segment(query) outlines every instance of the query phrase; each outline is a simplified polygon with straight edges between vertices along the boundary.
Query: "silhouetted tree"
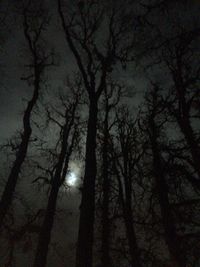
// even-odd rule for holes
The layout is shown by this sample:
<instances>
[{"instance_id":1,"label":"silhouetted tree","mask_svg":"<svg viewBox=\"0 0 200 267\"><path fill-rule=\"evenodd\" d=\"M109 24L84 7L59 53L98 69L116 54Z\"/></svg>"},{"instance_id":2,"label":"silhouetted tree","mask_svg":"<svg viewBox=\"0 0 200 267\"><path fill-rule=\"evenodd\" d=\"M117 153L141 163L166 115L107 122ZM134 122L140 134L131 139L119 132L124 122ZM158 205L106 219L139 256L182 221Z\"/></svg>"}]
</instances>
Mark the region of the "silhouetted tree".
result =
<instances>
[{"instance_id":1,"label":"silhouetted tree","mask_svg":"<svg viewBox=\"0 0 200 267\"><path fill-rule=\"evenodd\" d=\"M74 56L78 67L83 78L85 88L88 94L89 100L89 114L87 131L85 165L85 172L83 181L82 198L80 209L80 219L76 260L76 267L92 267L92 261L93 235L94 225L95 203L95 184L97 171L96 162L96 141L97 125L98 105L99 99L106 85L106 80L110 75L115 64L118 62L126 63L128 59L128 55L132 46L132 37L128 34L130 27L133 23L132 14L130 16L130 8L128 9L120 3L114 2L110 5L104 2L92 1L85 2L84 5L72 5L66 1L58 0L58 10L68 45ZM103 36L101 32L107 33ZM101 41L100 35L104 37Z\"/></svg>"},{"instance_id":2,"label":"silhouetted tree","mask_svg":"<svg viewBox=\"0 0 200 267\"><path fill-rule=\"evenodd\" d=\"M147 104L148 108L147 113L147 127L148 137L150 142L150 146L152 151L152 163L153 175L155 179L156 189L158 195L158 199L160 207L161 214L161 218L164 230L164 237L174 266L181 267L185 267L185 259L182 253L180 241L176 229L176 225L174 217L171 210L169 196L169 190L168 185L166 179L166 166L163 158L161 153L160 142L161 134L163 125L165 121L165 118L159 121L159 115L163 113L165 107L160 99L159 93L159 89L155 84L152 90L147 95Z\"/></svg>"},{"instance_id":3,"label":"silhouetted tree","mask_svg":"<svg viewBox=\"0 0 200 267\"><path fill-rule=\"evenodd\" d=\"M188 148L189 155L187 163L189 167L194 169L196 173L193 177L192 182L199 186L199 134L198 127L195 126L199 124L199 111L198 107L199 103L199 88L198 83L200 75L200 67L198 59L199 53L200 52L198 44L199 40L200 24L197 11L198 9L194 2L186 1L185 4L181 1L177 1L175 4L175 12L173 12L174 6L170 3L166 2L165 9L158 6L149 13L147 21L142 25L148 30L145 31L146 37L151 31L151 35L144 46L146 50L146 56L148 63L149 70L147 70L149 76L152 80L156 73L161 73L165 72L166 78L163 77L162 86L170 96L167 100L168 110L172 118L178 126ZM194 17L188 16L188 9L193 9ZM165 17L162 24L159 23L162 15ZM173 20L175 24L169 24ZM182 15L178 16L177 11ZM161 77L157 77L161 82Z\"/></svg>"},{"instance_id":4,"label":"silhouetted tree","mask_svg":"<svg viewBox=\"0 0 200 267\"><path fill-rule=\"evenodd\" d=\"M173 85L170 90L171 94L171 100L168 104L168 108L171 115L176 121L179 126L182 133L189 149L192 161L192 166L195 170L197 174L199 181L200 177L200 169L199 160L200 154L199 137L198 133L195 128L195 123L198 123L199 119L197 106L199 102L200 95L197 82L198 83L200 76L200 65L196 61L195 56L200 53L195 47L195 43L199 41L198 37L200 30L200 28L197 28L190 31L183 31L180 36L176 37L176 41L165 46L163 49L168 55L164 55L164 59L167 66L171 75Z\"/></svg>"},{"instance_id":5,"label":"silhouetted tree","mask_svg":"<svg viewBox=\"0 0 200 267\"><path fill-rule=\"evenodd\" d=\"M47 260L48 249L51 237L51 233L53 226L54 218L56 211L56 206L60 187L62 186L66 179L67 174L69 170L69 162L72 154L75 150L78 144L79 130L79 123L78 106L80 102L81 98L81 82L79 78L74 84L75 85L70 84L72 93L64 97L69 98L65 100L62 96L60 107L64 109L60 111L53 109L55 114L59 115L64 122L59 122L59 118L54 118L54 117L49 110L47 120L59 126L60 130L59 137L60 139L56 142L56 146L59 147L56 157L54 165L52 171L52 176L50 180L50 186L51 186L49 194L48 202L44 218L39 235L35 258L33 266L36 267L42 267L46 266ZM35 180L42 180L41 176L40 178Z\"/></svg>"},{"instance_id":6,"label":"silhouetted tree","mask_svg":"<svg viewBox=\"0 0 200 267\"><path fill-rule=\"evenodd\" d=\"M111 266L110 251L110 230L109 209L109 202L110 204L109 197L110 189L109 172L108 151L108 147L109 131L108 127L109 113L109 107L107 95L107 91L105 88L105 115L103 123L104 124L103 128L103 134L102 155L102 172L103 184L102 191L103 189L102 218L102 254L101 258L102 266Z\"/></svg>"},{"instance_id":7,"label":"silhouetted tree","mask_svg":"<svg viewBox=\"0 0 200 267\"><path fill-rule=\"evenodd\" d=\"M102 119L99 120L98 133L99 131L98 142L100 153L100 168L99 172L100 194L102 199L100 201L101 210L100 214L101 220L101 266L112 266L111 255L110 246L111 248L111 242L112 232L111 234L112 223L111 216L112 218L111 210L110 206L113 204L111 200L112 196L112 189L113 183L111 167L110 160L110 135L113 129L115 123L115 119L113 115L114 110L120 101L123 96L123 87L119 84L112 81L107 83L107 84L102 95L102 102L100 110L100 114L102 114Z\"/></svg>"},{"instance_id":8,"label":"silhouetted tree","mask_svg":"<svg viewBox=\"0 0 200 267\"><path fill-rule=\"evenodd\" d=\"M134 216L134 202L133 195L134 189L133 187L135 174L135 167L143 153L142 149L139 148L140 144L137 143L135 122L130 116L128 109L123 107L118 110L117 114L116 129L116 136L115 147L113 151L114 169L115 173L118 183L120 204L121 204L127 239L129 248L129 253L131 258L131 262L132 266L142 266L140 249L138 245L138 236L137 236L134 224L135 217Z\"/></svg>"},{"instance_id":9,"label":"silhouetted tree","mask_svg":"<svg viewBox=\"0 0 200 267\"><path fill-rule=\"evenodd\" d=\"M23 26L24 34L31 57L31 61L28 65L30 72L27 77L22 78L33 86L33 94L31 99L28 103L23 117L23 130L21 134L21 141L17 148L16 157L14 161L3 192L0 203L0 229L2 228L4 219L7 213L12 201L13 196L21 169L23 163L26 157L29 143L32 131L31 124L31 116L34 108L38 100L41 87L42 78L44 74L45 68L53 64L53 54L46 49L42 36L45 29L48 24L49 20L48 16L45 10L40 7L38 11L33 4L33 7L30 2L29 5L23 8Z\"/></svg>"}]
</instances>

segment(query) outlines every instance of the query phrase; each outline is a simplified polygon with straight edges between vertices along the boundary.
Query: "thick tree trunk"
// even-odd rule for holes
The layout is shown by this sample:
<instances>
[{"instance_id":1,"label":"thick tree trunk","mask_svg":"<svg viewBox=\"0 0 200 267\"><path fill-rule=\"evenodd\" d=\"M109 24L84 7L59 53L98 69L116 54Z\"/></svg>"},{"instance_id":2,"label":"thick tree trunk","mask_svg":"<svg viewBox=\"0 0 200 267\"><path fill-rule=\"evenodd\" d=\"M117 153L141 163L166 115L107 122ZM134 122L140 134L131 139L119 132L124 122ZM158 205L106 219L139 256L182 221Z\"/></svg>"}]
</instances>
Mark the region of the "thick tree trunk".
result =
<instances>
[{"instance_id":1,"label":"thick tree trunk","mask_svg":"<svg viewBox=\"0 0 200 267\"><path fill-rule=\"evenodd\" d=\"M22 136L22 140L16 155L16 158L14 162L4 190L3 193L0 203L0 232L2 227L4 219L7 213L12 202L13 196L15 190L22 165L26 157L29 142L32 131L30 124L31 115L33 108L35 105L37 101L38 97L39 83L39 78L35 83L35 88L32 99L29 101L23 117L23 124L24 128Z\"/></svg>"},{"instance_id":2,"label":"thick tree trunk","mask_svg":"<svg viewBox=\"0 0 200 267\"><path fill-rule=\"evenodd\" d=\"M75 117L75 113L77 101L73 108L72 118L69 124L68 119L68 110L66 110L66 120L65 125L62 130L63 130L62 140L61 145L61 149L55 171L55 174L52 181L51 189L49 197L44 220L39 234L39 238L37 246L35 258L33 267L45 267L47 262L48 249L50 242L56 209L57 200L60 187L62 184L65 177L69 162L70 156L72 152L74 144L75 133L71 141L71 145L68 147L68 141L71 129L73 125Z\"/></svg>"},{"instance_id":3,"label":"thick tree trunk","mask_svg":"<svg viewBox=\"0 0 200 267\"><path fill-rule=\"evenodd\" d=\"M83 184L82 197L80 208L79 230L78 237L76 260L76 267L92 267L93 241L94 222L95 212L95 189L96 171L97 173L96 166L96 142L97 120L97 115L98 111L97 102L96 98L94 99L90 99L89 114L88 124L87 129L86 150L85 171Z\"/></svg>"},{"instance_id":4,"label":"thick tree trunk","mask_svg":"<svg viewBox=\"0 0 200 267\"><path fill-rule=\"evenodd\" d=\"M195 138L193 130L191 126L191 124L188 118L181 118L179 121L179 125L184 136L190 151L193 163L194 168L197 174L199 179L200 179L200 150L199 145Z\"/></svg>"},{"instance_id":5,"label":"thick tree trunk","mask_svg":"<svg viewBox=\"0 0 200 267\"><path fill-rule=\"evenodd\" d=\"M164 226L164 235L165 241L169 251L171 258L172 261L174 265L172 266L181 267L185 267L184 256L181 252L179 240L176 232L176 228L173 216L172 216L169 203L168 192L168 187L165 180L165 175L163 174L163 170L162 166L161 157L158 147L157 140L157 131L154 120L152 119L151 123L150 121L150 126L152 134L150 138L151 138L151 142L153 157L153 168L156 184L158 195L161 213L163 228Z\"/></svg>"},{"instance_id":6,"label":"thick tree trunk","mask_svg":"<svg viewBox=\"0 0 200 267\"><path fill-rule=\"evenodd\" d=\"M176 88L177 98L178 102L179 110L178 114L175 115L178 124L185 138L187 144L189 148L193 162L193 166L197 174L199 179L200 179L200 150L199 145L196 139L191 125L190 118L190 109L187 102L186 97L186 88L185 88L181 72L181 67L179 67L179 71L176 78L176 76L174 76L174 81Z\"/></svg>"},{"instance_id":7,"label":"thick tree trunk","mask_svg":"<svg viewBox=\"0 0 200 267\"><path fill-rule=\"evenodd\" d=\"M131 265L134 267L141 267L140 254L140 253L137 242L136 235L133 222L133 217L132 210L129 204L127 203L126 202L124 209L124 218L126 230L126 232L129 248L129 252L131 259Z\"/></svg>"},{"instance_id":8,"label":"thick tree trunk","mask_svg":"<svg viewBox=\"0 0 200 267\"><path fill-rule=\"evenodd\" d=\"M126 181L124 181L125 185L125 196L124 193L123 186L119 175L117 169L116 169L119 188L119 195L122 206L123 217L125 225L125 229L128 242L130 258L131 258L131 265L134 267L140 267L142 266L140 257L140 253L139 248L137 243L137 239L134 226L133 219L133 215L131 199L131 186L130 188L128 184L126 179Z\"/></svg>"},{"instance_id":9,"label":"thick tree trunk","mask_svg":"<svg viewBox=\"0 0 200 267\"><path fill-rule=\"evenodd\" d=\"M125 192L125 196L124 215L125 224L126 228L126 232L129 246L129 251L131 258L131 262L132 266L139 267L141 267L140 254L139 247L138 249L137 239L134 226L133 219L132 200L132 188L131 179L126 175L125 179L124 180ZM127 168L128 168L127 164L128 164L126 159L124 163L125 169L126 174L127 172Z\"/></svg>"},{"instance_id":10,"label":"thick tree trunk","mask_svg":"<svg viewBox=\"0 0 200 267\"><path fill-rule=\"evenodd\" d=\"M102 170L103 177L103 195L102 216L102 239L101 250L102 248L101 255L101 263L102 267L111 267L110 252L110 230L109 209L109 202L110 184L108 170L108 165L109 167L108 160L108 110L106 110L105 118L104 123L104 131L103 152L103 172Z\"/></svg>"},{"instance_id":11,"label":"thick tree trunk","mask_svg":"<svg viewBox=\"0 0 200 267\"><path fill-rule=\"evenodd\" d=\"M36 252L35 258L33 266L36 267L45 267L47 262L48 247L50 242L52 227L53 229L54 215L55 217L57 199L60 185L59 181L61 177L57 177L52 185L47 207L44 221L43 222L39 236L39 239L37 247Z\"/></svg>"}]
</instances>

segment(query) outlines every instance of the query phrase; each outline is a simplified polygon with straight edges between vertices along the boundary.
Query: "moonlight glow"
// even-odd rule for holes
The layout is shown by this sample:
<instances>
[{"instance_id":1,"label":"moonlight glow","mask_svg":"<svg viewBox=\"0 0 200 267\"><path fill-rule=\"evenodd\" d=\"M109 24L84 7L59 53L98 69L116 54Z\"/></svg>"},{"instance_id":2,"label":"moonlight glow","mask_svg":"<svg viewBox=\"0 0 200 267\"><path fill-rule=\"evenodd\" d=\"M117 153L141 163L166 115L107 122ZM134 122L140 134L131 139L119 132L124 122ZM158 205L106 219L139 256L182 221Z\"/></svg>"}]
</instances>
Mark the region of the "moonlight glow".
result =
<instances>
[{"instance_id":1,"label":"moonlight glow","mask_svg":"<svg viewBox=\"0 0 200 267\"><path fill-rule=\"evenodd\" d=\"M74 172L70 172L68 175L66 181L67 179L67 184L70 186L75 186L77 180L77 176Z\"/></svg>"},{"instance_id":2,"label":"moonlight glow","mask_svg":"<svg viewBox=\"0 0 200 267\"><path fill-rule=\"evenodd\" d=\"M68 167L67 174L65 178L65 185L66 185L72 189L76 189L76 187L80 184L81 168L81 163L79 162L74 161L70 161Z\"/></svg>"}]
</instances>

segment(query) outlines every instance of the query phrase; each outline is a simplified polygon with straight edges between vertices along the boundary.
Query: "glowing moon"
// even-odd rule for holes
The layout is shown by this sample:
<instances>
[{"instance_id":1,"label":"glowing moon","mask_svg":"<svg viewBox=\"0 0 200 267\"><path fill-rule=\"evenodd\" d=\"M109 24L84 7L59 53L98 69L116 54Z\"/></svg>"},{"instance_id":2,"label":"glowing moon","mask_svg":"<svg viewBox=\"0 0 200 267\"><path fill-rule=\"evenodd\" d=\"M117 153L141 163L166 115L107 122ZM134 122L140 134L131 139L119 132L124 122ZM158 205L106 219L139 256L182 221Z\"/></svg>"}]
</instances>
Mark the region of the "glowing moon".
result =
<instances>
[{"instance_id":1,"label":"glowing moon","mask_svg":"<svg viewBox=\"0 0 200 267\"><path fill-rule=\"evenodd\" d=\"M74 190L78 187L80 183L80 179L82 166L80 162L74 161L70 161L69 164L64 184L68 187L65 188L69 188L73 190Z\"/></svg>"},{"instance_id":2,"label":"glowing moon","mask_svg":"<svg viewBox=\"0 0 200 267\"><path fill-rule=\"evenodd\" d=\"M67 177L66 181L67 179L67 184L70 186L75 186L77 180L77 176L74 172L70 172L67 176Z\"/></svg>"}]
</instances>

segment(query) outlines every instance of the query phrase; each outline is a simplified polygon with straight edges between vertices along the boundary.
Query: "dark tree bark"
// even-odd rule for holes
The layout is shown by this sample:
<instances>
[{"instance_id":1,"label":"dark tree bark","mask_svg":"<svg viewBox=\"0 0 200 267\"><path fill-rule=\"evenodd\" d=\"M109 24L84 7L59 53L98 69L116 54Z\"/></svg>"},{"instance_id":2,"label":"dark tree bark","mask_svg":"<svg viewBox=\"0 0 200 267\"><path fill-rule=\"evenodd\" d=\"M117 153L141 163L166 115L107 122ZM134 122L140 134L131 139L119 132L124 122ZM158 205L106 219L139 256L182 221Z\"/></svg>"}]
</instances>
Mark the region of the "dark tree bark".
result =
<instances>
[{"instance_id":1,"label":"dark tree bark","mask_svg":"<svg viewBox=\"0 0 200 267\"><path fill-rule=\"evenodd\" d=\"M46 66L51 65L49 62L49 56L46 52L42 53L41 43L40 41L42 33L47 22L47 17L43 16L40 22L39 28L35 29L35 35L32 35L32 28L30 20L33 20L28 12L28 8L23 10L24 21L23 23L24 31L24 35L27 42L28 46L32 59L32 69L34 73L23 79L33 83L33 94L31 100L29 101L23 116L23 131L21 135L21 143L20 143L16 153L16 157L12 167L1 198L0 205L0 229L2 229L3 222L11 204L21 169L27 154L27 150L32 132L31 125L31 118L32 112L38 100L41 83L41 78L43 73ZM35 17L35 19L39 21L39 18Z\"/></svg>"},{"instance_id":2,"label":"dark tree bark","mask_svg":"<svg viewBox=\"0 0 200 267\"><path fill-rule=\"evenodd\" d=\"M22 136L22 140L16 155L16 160L15 160L9 176L4 190L3 193L0 204L0 230L2 227L4 218L7 213L12 201L18 178L20 173L21 167L25 159L30 138L32 130L30 124L30 119L32 110L37 101L38 97L39 84L37 80L35 83L35 88L34 93L32 99L28 104L27 108L24 115L23 122L24 128Z\"/></svg>"},{"instance_id":3,"label":"dark tree bark","mask_svg":"<svg viewBox=\"0 0 200 267\"><path fill-rule=\"evenodd\" d=\"M149 129L149 137L151 146L153 161L153 174L155 179L157 192L161 213L161 218L164 229L164 238L170 254L173 266L180 267L185 267L185 258L181 250L181 244L176 230L176 226L172 212L170 206L169 198L168 185L166 181L166 174L164 168L164 163L161 154L159 146L158 139L160 137L160 133L161 129L156 125L156 116L160 113L159 109L163 110L160 108L158 102L157 94L156 89L152 95L151 105L153 106L148 110L149 116L149 121L148 125Z\"/></svg>"},{"instance_id":4,"label":"dark tree bark","mask_svg":"<svg viewBox=\"0 0 200 267\"><path fill-rule=\"evenodd\" d=\"M172 261L175 265L173 266L181 267L185 267L184 261L184 257L181 252L179 239L177 235L174 220L171 213L168 195L167 189L168 187L165 181L165 177L163 175L163 171L162 167L161 156L158 150L158 148L156 143L155 136L154 135L152 142L153 164L154 173L159 199L159 201L161 212L162 221L164 229L164 235L165 241L168 247L172 260Z\"/></svg>"},{"instance_id":5,"label":"dark tree bark","mask_svg":"<svg viewBox=\"0 0 200 267\"><path fill-rule=\"evenodd\" d=\"M73 104L68 106L72 109L66 109L65 114L65 125L61 129L61 134L62 138L61 143L61 150L59 155L57 165L56 163L55 173L52 179L51 186L50 194L48 200L48 204L46 209L45 216L41 229L37 246L35 258L33 266L36 267L45 267L47 262L48 249L50 242L54 219L56 211L56 206L60 187L63 183L65 179L68 168L70 157L73 151L77 133L78 127L77 125L74 125L76 113L78 102L78 94L74 97L76 98ZM51 120L51 116L49 119Z\"/></svg>"},{"instance_id":6,"label":"dark tree bark","mask_svg":"<svg viewBox=\"0 0 200 267\"><path fill-rule=\"evenodd\" d=\"M173 33L173 37L162 35L162 31L158 25L156 26L159 33L157 42L160 44L155 49L155 53L160 62L164 64L171 80L172 84L171 88L168 88L170 96L167 101L170 114L176 121L189 149L187 150L190 154L192 163L189 163L195 171L198 185L200 181L200 166L199 162L200 152L200 146L198 134L194 126L195 122L199 120L199 116L195 117L193 105L199 101L200 94L198 89L198 84L200 77L200 69L199 62L196 56L199 52L199 49L196 44L199 43L199 35L200 31L199 22L197 24L185 26L183 29L181 24L177 27L178 31ZM178 20L177 25L180 23Z\"/></svg>"},{"instance_id":7,"label":"dark tree bark","mask_svg":"<svg viewBox=\"0 0 200 267\"><path fill-rule=\"evenodd\" d=\"M134 226L133 214L132 203L132 198L131 196L132 192L130 189L130 184L126 181L122 181L126 183L124 184L125 188L125 194L123 191L123 187L122 182L120 177L118 176L119 191L119 195L122 207L123 216L125 225L126 235L128 241L129 253L131 258L131 262L132 266L138 267L142 267L140 256L140 251L138 246L137 239Z\"/></svg>"},{"instance_id":8,"label":"dark tree bark","mask_svg":"<svg viewBox=\"0 0 200 267\"><path fill-rule=\"evenodd\" d=\"M120 103L121 98L123 94L123 87L119 84L111 80L104 88L102 104L100 111L104 112L103 113L103 117L102 121L99 126L101 136L103 137L99 139L101 147L100 148L102 160L101 169L101 176L100 174L101 180L102 191L101 212L101 266L110 267L112 266L111 251L111 239L112 224L111 205L112 207L111 201L113 192L112 191L113 181L111 176L112 170L111 172L110 159L111 161L110 152L110 134L115 124L112 114L113 115L114 108Z\"/></svg>"},{"instance_id":9,"label":"dark tree bark","mask_svg":"<svg viewBox=\"0 0 200 267\"><path fill-rule=\"evenodd\" d=\"M46 266L48 250L48 248L50 241L51 236L51 232L53 225L54 217L55 215L57 198L59 190L60 185L59 181L54 181L52 184L52 189L51 187L50 195L48 201L48 205L46 209L45 218L43 222L39 236L39 240L37 246L36 253L33 266L36 267L42 267Z\"/></svg>"},{"instance_id":10,"label":"dark tree bark","mask_svg":"<svg viewBox=\"0 0 200 267\"><path fill-rule=\"evenodd\" d=\"M77 258L76 266L79 267L85 266L92 267L92 254L94 223L95 198L95 181L97 169L96 166L96 143L97 121L97 114L98 110L97 103L96 99L90 99L89 116L87 130L86 151L85 170L83 186L82 193L82 199L80 209L79 231L78 238L77 251L76 260Z\"/></svg>"},{"instance_id":11,"label":"dark tree bark","mask_svg":"<svg viewBox=\"0 0 200 267\"><path fill-rule=\"evenodd\" d=\"M102 186L103 192L102 214L102 242L101 247L102 251L101 258L101 262L102 266L106 267L110 267L111 265L110 252L110 227L109 208L109 204L110 196L109 198L110 190L110 179L108 171L109 171L108 151L109 131L108 126L109 112L109 108L107 96L106 95L105 104L105 110L104 127L103 131L104 137L103 135L102 162L102 168L103 188Z\"/></svg>"},{"instance_id":12,"label":"dark tree bark","mask_svg":"<svg viewBox=\"0 0 200 267\"><path fill-rule=\"evenodd\" d=\"M125 45L124 39L132 22L130 19L130 24L123 21L121 14L122 5L120 11L117 7L111 7L109 16L105 11L109 7L102 2L88 2L83 5L74 5L71 14L66 13L65 6L61 4L64 1L58 0L58 10L68 45L74 56L78 67L83 79L84 85L89 97L89 112L86 143L85 166L85 172L83 181L82 198L80 208L80 216L76 260L76 267L92 267L93 251L93 238L95 210L95 197L96 167L96 135L97 129L98 107L99 99L106 85L108 77L112 71L114 65L120 61L126 62L132 43L130 39ZM108 31L106 34L103 47L97 40L99 40L98 33L104 30L105 24L102 22L106 22ZM77 19L74 25L74 18Z\"/></svg>"},{"instance_id":13,"label":"dark tree bark","mask_svg":"<svg viewBox=\"0 0 200 267\"><path fill-rule=\"evenodd\" d=\"M200 181L200 150L199 143L196 138L191 124L190 118L191 102L190 104L191 100L187 100L186 95L187 88L186 87L182 77L182 70L183 66L181 66L181 60L178 60L178 69L173 75L178 105L178 110L174 111L174 115L177 120L177 122L184 136L190 152L193 162L193 166L198 176L198 177ZM195 93L194 95L191 97L194 97Z\"/></svg>"},{"instance_id":14,"label":"dark tree bark","mask_svg":"<svg viewBox=\"0 0 200 267\"><path fill-rule=\"evenodd\" d=\"M137 163L141 155L137 154L135 150L136 139L135 132L135 128L132 120L129 121L129 116L126 110L122 109L121 114L119 112L118 117L117 128L120 150L121 160L117 153L114 157L116 162L115 165L115 170L118 182L120 202L122 206L122 210L128 244L131 261L132 266L138 267L142 266L140 254L140 251L137 240L134 223L133 198L132 199L133 191L133 181L135 164Z\"/></svg>"},{"instance_id":15,"label":"dark tree bark","mask_svg":"<svg viewBox=\"0 0 200 267\"><path fill-rule=\"evenodd\" d=\"M131 262L132 266L141 267L140 251L137 242L136 234L135 232L133 218L133 211L130 202L130 196L127 190L124 197L123 186L123 185L117 169L116 167L116 174L118 181L119 190L119 194L120 202L122 206L123 217L125 226L127 241L128 239L129 255L130 253Z\"/></svg>"}]
</instances>

